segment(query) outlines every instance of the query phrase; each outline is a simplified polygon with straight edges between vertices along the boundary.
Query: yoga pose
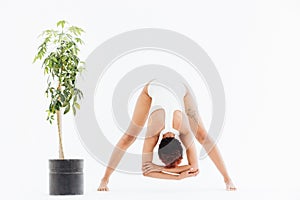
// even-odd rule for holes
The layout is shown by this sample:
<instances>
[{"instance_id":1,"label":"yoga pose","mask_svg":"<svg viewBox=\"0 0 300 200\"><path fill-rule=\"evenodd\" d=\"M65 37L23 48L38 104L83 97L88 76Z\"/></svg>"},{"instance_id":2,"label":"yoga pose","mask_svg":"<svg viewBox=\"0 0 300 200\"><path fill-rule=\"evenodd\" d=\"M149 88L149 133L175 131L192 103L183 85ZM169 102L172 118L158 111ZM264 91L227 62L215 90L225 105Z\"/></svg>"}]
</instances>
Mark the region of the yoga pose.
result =
<instances>
[{"instance_id":1,"label":"yoga pose","mask_svg":"<svg viewBox=\"0 0 300 200\"><path fill-rule=\"evenodd\" d=\"M197 105L187 87L182 83L176 83L171 86L176 95L162 86L158 81L151 81L146 84L138 98L130 124L128 128L117 144L114 150L98 189L100 191L108 191L108 183L111 175L119 163L129 146L134 142L144 126L147 119L148 119L147 129L143 147L142 164L143 175L155 178L180 180L189 177L195 176L199 173L196 149L192 135L193 133L197 140L205 149L213 162L224 178L227 190L236 190L236 189L226 169L220 153L217 146L207 133L204 127L201 119L198 113ZM162 137L159 145L158 156L165 166L160 166L153 163L153 151L159 140L160 136ZM180 165L183 156L183 149L181 142L185 148L188 162L188 165ZM178 98L184 107L184 111L182 111Z\"/></svg>"}]
</instances>

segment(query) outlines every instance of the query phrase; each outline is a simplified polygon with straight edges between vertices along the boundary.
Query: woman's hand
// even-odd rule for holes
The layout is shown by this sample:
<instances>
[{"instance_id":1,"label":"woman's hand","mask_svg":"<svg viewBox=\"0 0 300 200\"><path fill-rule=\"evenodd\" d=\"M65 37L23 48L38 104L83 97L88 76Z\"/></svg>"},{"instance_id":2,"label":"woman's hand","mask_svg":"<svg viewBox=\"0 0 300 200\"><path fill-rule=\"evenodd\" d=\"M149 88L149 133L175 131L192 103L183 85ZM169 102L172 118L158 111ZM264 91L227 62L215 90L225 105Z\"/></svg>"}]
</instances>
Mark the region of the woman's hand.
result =
<instances>
[{"instance_id":1,"label":"woman's hand","mask_svg":"<svg viewBox=\"0 0 300 200\"><path fill-rule=\"evenodd\" d=\"M197 169L198 170L194 170L192 167L191 169L181 172L178 176L178 180L179 180L190 177L194 177L198 175L199 174L199 170Z\"/></svg>"},{"instance_id":2,"label":"woman's hand","mask_svg":"<svg viewBox=\"0 0 300 200\"><path fill-rule=\"evenodd\" d=\"M107 188L108 180L104 179L102 179L100 184L97 190L100 191L109 191L109 190L108 186Z\"/></svg>"},{"instance_id":3,"label":"woman's hand","mask_svg":"<svg viewBox=\"0 0 300 200\"><path fill-rule=\"evenodd\" d=\"M164 167L163 169L163 166L161 166L154 164L151 162L145 162L142 167L142 170L144 174L147 174L153 172L159 172L163 171Z\"/></svg>"}]
</instances>

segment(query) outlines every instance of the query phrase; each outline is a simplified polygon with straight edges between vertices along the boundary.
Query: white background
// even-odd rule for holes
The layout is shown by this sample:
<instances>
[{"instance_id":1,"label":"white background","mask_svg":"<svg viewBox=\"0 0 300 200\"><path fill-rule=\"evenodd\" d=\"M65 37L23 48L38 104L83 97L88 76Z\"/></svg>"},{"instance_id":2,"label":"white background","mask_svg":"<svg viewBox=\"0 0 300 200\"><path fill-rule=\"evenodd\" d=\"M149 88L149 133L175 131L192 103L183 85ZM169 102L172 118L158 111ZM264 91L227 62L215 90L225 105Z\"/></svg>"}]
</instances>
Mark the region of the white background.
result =
<instances>
[{"instance_id":1,"label":"white background","mask_svg":"<svg viewBox=\"0 0 300 200\"><path fill-rule=\"evenodd\" d=\"M258 0L246 1L234 0L188 1L162 0L143 1L139 0L131 1L122 0L96 1L55 0L49 1L25 1L1 0L0 8L1 35L0 39L1 57L1 134L1 196L10 199L48 199L48 159L57 157L57 136L56 127L48 124L45 111L48 102L43 94L46 80L39 64L31 64L39 43L38 34L45 29L53 27L58 20L65 19L75 25L82 27L86 32L84 38L86 45L82 48L81 55L83 61L102 42L119 33L139 28L152 27L170 29L186 35L203 47L214 62L221 76L225 89L227 103L226 112L226 122L219 145L232 178L239 188L239 192L231 193L223 191L222 178L209 159L200 161L201 174L197 177L178 182L151 179L140 176L117 173L113 174L110 181L111 193L100 193L95 191L105 168L93 159L82 146L76 132L74 122L71 115L65 117L63 126L65 151L67 158L85 158L85 196L72 197L78 199L122 199L185 198L192 195L198 198L257 198L300 199L299 169L300 137L299 119L300 107L299 80L300 52L300 3L295 0Z\"/></svg>"}]
</instances>

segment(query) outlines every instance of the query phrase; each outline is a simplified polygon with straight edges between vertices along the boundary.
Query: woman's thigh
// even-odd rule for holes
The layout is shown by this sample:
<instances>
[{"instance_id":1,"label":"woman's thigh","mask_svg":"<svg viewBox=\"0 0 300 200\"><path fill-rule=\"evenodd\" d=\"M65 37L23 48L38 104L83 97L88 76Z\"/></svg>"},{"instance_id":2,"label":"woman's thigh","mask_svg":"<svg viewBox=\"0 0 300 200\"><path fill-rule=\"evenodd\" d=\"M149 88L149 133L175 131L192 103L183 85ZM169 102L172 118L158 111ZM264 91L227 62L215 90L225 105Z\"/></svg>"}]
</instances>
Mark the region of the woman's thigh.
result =
<instances>
[{"instance_id":1,"label":"woman's thigh","mask_svg":"<svg viewBox=\"0 0 300 200\"><path fill-rule=\"evenodd\" d=\"M136 103L131 121L127 130L126 133L127 134L134 136L137 136L140 132L144 126L146 121L148 117L149 112L151 105L152 100L150 96L148 95L147 90L147 85L146 85L139 96Z\"/></svg>"}]
</instances>

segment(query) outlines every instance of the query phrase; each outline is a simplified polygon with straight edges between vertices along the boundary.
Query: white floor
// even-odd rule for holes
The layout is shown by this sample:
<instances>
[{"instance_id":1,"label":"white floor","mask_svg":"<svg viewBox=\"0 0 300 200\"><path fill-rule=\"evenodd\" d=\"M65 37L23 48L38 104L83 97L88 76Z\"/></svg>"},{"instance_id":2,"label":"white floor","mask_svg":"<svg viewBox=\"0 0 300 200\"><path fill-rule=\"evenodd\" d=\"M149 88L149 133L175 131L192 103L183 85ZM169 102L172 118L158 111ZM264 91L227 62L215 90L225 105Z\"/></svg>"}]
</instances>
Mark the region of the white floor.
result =
<instances>
[{"instance_id":1,"label":"white floor","mask_svg":"<svg viewBox=\"0 0 300 200\"><path fill-rule=\"evenodd\" d=\"M22 197L25 199L78 199L94 200L101 199L113 200L120 199L124 200L126 199L135 200L135 199L139 200L144 199L142 200L165 199L169 199L173 200L178 199L193 198L209 200L210 199L228 199L232 200L239 199L247 200L260 199L270 199L274 200L278 199L299 200L300 198L300 191L292 190L286 190L254 189L240 189L235 192L228 192L221 189L188 189L184 188L180 189L178 188L174 190L168 189L149 188L141 190L134 190L136 189L129 190L120 188L116 188L112 191L106 192L87 192L86 194L78 196L50 196L46 194L42 194L38 195L36 194L26 198Z\"/></svg>"},{"instance_id":2,"label":"white floor","mask_svg":"<svg viewBox=\"0 0 300 200\"><path fill-rule=\"evenodd\" d=\"M186 179L179 181L175 181L155 179L144 177L140 175L135 175L116 172L111 176L109 186L110 192L96 192L98 185L105 168L91 159L85 158L85 164L84 195L74 196L48 196L48 175L47 160L39 162L26 168L27 165L24 165L25 170L16 171L13 177L11 173L7 173L0 174L2 178L1 191L1 199L52 200L67 199L98 200L117 200L121 199L140 200L173 200L191 198L207 200L212 199L225 199L236 200L234 199L253 200L265 199L280 200L284 199L291 200L300 200L300 189L297 179L297 172L292 176L287 176L287 171L283 173L285 176L278 174L276 180L274 176L269 176L267 171L258 172L254 167L241 170L232 168L232 177L239 190L235 192L229 192L224 189L225 185L219 173L208 159L201 161L201 168L202 172L196 177ZM38 163L44 163L41 167ZM240 165L234 165L241 167Z\"/></svg>"},{"instance_id":3,"label":"white floor","mask_svg":"<svg viewBox=\"0 0 300 200\"><path fill-rule=\"evenodd\" d=\"M232 199L230 200L239 199L248 200L259 199L288 199L290 200L295 199L300 199L300 192L294 191L285 191L263 190L244 190L242 189L238 191L234 192L228 192L221 189L203 189L191 190L181 189L173 190L153 189L149 189L142 191L125 191L120 189L106 194L92 193L88 194L83 198L78 197L78 199L130 199L146 199L144 200L151 199L183 199L187 198L206 199L204 200L213 199Z\"/></svg>"},{"instance_id":4,"label":"white floor","mask_svg":"<svg viewBox=\"0 0 300 200\"><path fill-rule=\"evenodd\" d=\"M51 200L64 199L103 200L128 200L126 199L135 200L175 200L191 198L207 200L212 199L220 200L221 199L227 199L234 200L238 199L247 200L257 200L264 199L281 200L285 199L290 200L300 200L300 190L295 187L293 189L273 187L263 188L259 181L256 186L250 187L241 180L238 186L238 190L234 192L229 192L225 190L222 181L213 176L209 179L204 175L194 178L178 181L159 180L133 175L116 173L111 179L109 184L110 188L110 192L100 192L96 191L98 183L98 179L88 178L85 181L85 194L77 196L49 196L46 184L44 184L43 189L39 188L26 192L26 194L21 193L9 194L10 199Z\"/></svg>"}]
</instances>

